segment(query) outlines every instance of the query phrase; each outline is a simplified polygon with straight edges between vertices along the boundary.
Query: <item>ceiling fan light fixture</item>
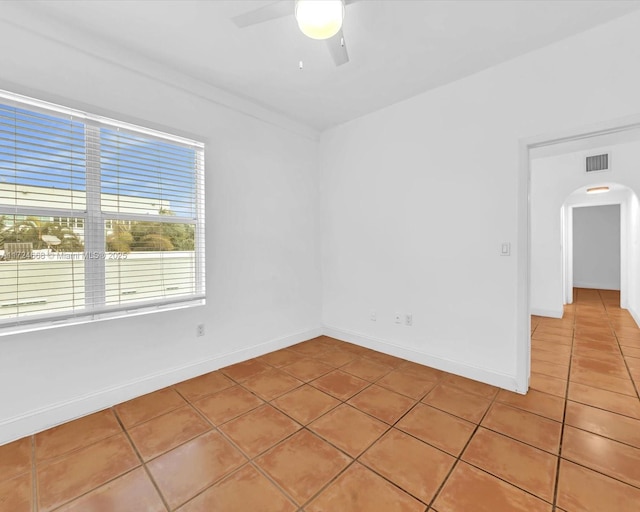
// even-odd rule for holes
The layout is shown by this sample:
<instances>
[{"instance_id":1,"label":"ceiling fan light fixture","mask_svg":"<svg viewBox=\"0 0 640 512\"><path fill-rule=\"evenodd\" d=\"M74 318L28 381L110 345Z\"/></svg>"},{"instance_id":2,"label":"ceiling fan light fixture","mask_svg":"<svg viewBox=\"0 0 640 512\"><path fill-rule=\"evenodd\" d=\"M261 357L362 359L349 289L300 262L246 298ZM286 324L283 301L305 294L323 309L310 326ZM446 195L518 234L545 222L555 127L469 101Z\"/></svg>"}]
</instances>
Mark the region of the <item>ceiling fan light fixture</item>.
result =
<instances>
[{"instance_id":1,"label":"ceiling fan light fixture","mask_svg":"<svg viewBox=\"0 0 640 512\"><path fill-rule=\"evenodd\" d=\"M295 7L295 17L302 33L311 38L321 40L330 38L336 34L341 29L344 17L344 0L296 0Z\"/></svg>"}]
</instances>

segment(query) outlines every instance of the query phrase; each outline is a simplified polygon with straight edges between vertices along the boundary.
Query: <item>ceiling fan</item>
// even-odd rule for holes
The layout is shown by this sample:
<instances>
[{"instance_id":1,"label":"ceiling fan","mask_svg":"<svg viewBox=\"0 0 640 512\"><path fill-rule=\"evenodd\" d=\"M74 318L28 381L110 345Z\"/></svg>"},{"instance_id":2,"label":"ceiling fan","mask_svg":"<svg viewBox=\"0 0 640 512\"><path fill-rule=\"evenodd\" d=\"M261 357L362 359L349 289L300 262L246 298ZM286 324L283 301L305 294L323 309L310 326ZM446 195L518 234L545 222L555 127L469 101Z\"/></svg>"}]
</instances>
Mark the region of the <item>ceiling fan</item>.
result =
<instances>
[{"instance_id":1,"label":"ceiling fan","mask_svg":"<svg viewBox=\"0 0 640 512\"><path fill-rule=\"evenodd\" d=\"M324 40L336 65L340 66L348 62L349 58L342 29L342 24L346 6L359 0L280 0L254 10L233 17L232 21L240 28L261 23L293 14L301 31L310 38Z\"/></svg>"}]
</instances>

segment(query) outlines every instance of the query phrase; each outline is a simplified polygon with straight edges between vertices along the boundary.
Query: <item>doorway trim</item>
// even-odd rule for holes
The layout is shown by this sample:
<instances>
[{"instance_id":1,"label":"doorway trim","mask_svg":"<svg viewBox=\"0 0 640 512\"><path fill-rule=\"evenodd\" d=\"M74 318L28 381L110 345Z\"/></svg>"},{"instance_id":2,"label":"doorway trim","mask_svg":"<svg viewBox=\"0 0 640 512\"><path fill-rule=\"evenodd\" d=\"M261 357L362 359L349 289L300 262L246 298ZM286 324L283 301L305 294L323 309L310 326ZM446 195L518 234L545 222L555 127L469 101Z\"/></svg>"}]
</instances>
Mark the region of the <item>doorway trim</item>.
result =
<instances>
[{"instance_id":1,"label":"doorway trim","mask_svg":"<svg viewBox=\"0 0 640 512\"><path fill-rule=\"evenodd\" d=\"M630 194L636 194L633 190L625 185L616 184L625 188L621 191L625 197L620 197L620 193L611 198L598 198L594 201L584 201L572 202L569 195L563 204L562 209L562 228L563 244L562 251L563 263L562 267L563 275L563 294L564 304L571 304L574 284L573 273L573 259L574 255L573 246L573 216L575 208L587 208L605 206L618 206L620 218L619 226L620 232L619 244L620 256L620 279L619 283L620 299L620 307L627 309L629 282L629 274L628 270L629 260L629 221L628 217Z\"/></svg>"},{"instance_id":2,"label":"doorway trim","mask_svg":"<svg viewBox=\"0 0 640 512\"><path fill-rule=\"evenodd\" d=\"M531 337L530 306L531 274L531 172L530 151L536 148L623 132L640 129L640 113L631 116L605 121L581 127L576 127L540 135L519 139L519 156L517 198L516 264L517 268L516 325L516 391L524 394L528 391L531 361Z\"/></svg>"}]
</instances>

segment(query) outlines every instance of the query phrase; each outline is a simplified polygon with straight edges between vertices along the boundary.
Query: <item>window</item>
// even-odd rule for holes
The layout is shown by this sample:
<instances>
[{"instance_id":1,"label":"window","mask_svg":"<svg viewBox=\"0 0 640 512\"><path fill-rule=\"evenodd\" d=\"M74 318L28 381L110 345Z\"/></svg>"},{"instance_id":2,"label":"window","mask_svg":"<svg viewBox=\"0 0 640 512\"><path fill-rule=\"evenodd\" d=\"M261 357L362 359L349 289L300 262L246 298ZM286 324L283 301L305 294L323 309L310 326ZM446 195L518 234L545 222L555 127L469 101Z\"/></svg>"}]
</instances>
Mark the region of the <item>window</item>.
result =
<instances>
[{"instance_id":1,"label":"window","mask_svg":"<svg viewBox=\"0 0 640 512\"><path fill-rule=\"evenodd\" d=\"M5 332L42 322L79 319L85 320L177 306L203 304L204 298L204 145L200 143L0 91L0 327Z\"/></svg>"}]
</instances>

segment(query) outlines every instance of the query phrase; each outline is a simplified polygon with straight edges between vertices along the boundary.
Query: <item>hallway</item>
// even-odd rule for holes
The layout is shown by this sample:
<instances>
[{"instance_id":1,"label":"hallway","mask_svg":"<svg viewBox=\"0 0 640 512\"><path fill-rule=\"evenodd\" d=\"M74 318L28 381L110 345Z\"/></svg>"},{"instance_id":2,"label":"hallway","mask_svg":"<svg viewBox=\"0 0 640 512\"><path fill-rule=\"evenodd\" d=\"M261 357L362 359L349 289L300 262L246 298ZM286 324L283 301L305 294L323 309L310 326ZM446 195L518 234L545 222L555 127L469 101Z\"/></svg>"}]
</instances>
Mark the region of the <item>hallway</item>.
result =
<instances>
[{"instance_id":1,"label":"hallway","mask_svg":"<svg viewBox=\"0 0 640 512\"><path fill-rule=\"evenodd\" d=\"M563 319L532 317L531 379L529 388L561 397L566 397L556 502L560 510L636 510L640 499L640 417L640 403L638 399L640 387L640 331L629 313L619 307L620 293L615 291L575 288L574 293L574 304L566 305Z\"/></svg>"},{"instance_id":2,"label":"hallway","mask_svg":"<svg viewBox=\"0 0 640 512\"><path fill-rule=\"evenodd\" d=\"M577 289L575 303L567 308L563 319L532 317L532 388L523 396L324 336L198 377L0 447L0 512L204 512L219 511L230 512L637 512L640 497L640 332L627 312L618 308L619 296L613 292Z\"/></svg>"},{"instance_id":3,"label":"hallway","mask_svg":"<svg viewBox=\"0 0 640 512\"><path fill-rule=\"evenodd\" d=\"M598 407L602 407L621 414L628 414L627 401L617 395L625 395L637 400L640 386L640 331L629 313L619 307L620 297L617 291L583 289L575 288L574 293L574 303L565 307L564 318L558 319L532 316L531 381L529 387L564 398L569 382L568 399ZM598 389L597 393L590 389L584 389L584 385Z\"/></svg>"}]
</instances>

